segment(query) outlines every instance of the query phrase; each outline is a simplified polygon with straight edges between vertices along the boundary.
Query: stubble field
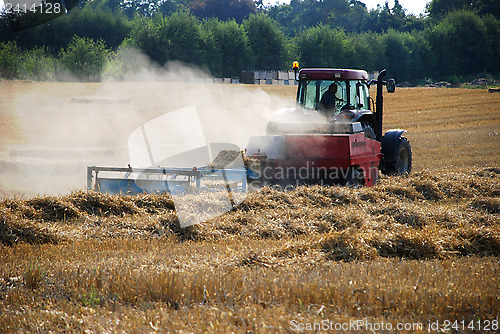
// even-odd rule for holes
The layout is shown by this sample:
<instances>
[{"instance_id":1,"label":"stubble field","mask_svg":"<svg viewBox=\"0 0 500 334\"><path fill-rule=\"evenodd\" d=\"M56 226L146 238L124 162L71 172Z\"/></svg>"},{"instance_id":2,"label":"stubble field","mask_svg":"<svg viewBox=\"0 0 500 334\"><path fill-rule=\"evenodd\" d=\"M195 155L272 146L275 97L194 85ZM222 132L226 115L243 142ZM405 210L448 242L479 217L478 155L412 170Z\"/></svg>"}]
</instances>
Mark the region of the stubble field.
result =
<instances>
[{"instance_id":1,"label":"stubble field","mask_svg":"<svg viewBox=\"0 0 500 334\"><path fill-rule=\"evenodd\" d=\"M181 229L169 196L109 196L80 190L85 186L85 166L89 164L126 165L126 140L128 133L144 121L189 104L196 104L205 123L211 121L212 109L200 102L207 101L222 112L214 121L218 126L215 132L207 131L207 139L222 139L223 120L234 120L238 125L234 141L244 146L245 136L259 130L272 106L293 104L295 87L146 83L81 84L0 82L0 168L0 188L4 194L0 206L0 332L80 332L97 333L122 332L223 333L364 332L390 333L447 332L497 332L500 307L500 95L482 90L422 88L398 89L395 94L386 95L385 128L405 128L413 149L414 172L407 178L382 178L373 188L301 187L286 192L265 188L251 194L237 208L206 223ZM71 99L84 96L127 98L130 102L77 103ZM261 111L249 115L256 104Z\"/></svg>"}]
</instances>

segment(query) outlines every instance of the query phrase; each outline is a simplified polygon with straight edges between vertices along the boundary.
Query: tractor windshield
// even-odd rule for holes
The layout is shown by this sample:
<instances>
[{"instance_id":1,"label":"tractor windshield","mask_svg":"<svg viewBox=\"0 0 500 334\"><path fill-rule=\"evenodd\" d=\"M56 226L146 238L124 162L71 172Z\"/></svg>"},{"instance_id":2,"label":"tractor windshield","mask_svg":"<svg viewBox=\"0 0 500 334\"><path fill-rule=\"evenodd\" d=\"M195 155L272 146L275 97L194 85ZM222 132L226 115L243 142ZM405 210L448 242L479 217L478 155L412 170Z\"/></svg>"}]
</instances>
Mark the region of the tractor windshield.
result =
<instances>
[{"instance_id":1,"label":"tractor windshield","mask_svg":"<svg viewBox=\"0 0 500 334\"><path fill-rule=\"evenodd\" d=\"M323 102L325 95L331 94L330 101L334 101L329 109L335 114L339 113L342 109L369 109L369 97L368 88L366 82L354 80L343 81L321 80L305 80L300 83L297 99L299 104L303 107L308 109L321 110L325 107Z\"/></svg>"},{"instance_id":2,"label":"tractor windshield","mask_svg":"<svg viewBox=\"0 0 500 334\"><path fill-rule=\"evenodd\" d=\"M335 94L335 110L340 111L342 107L345 103L347 94L346 86L346 82L342 81L318 80L302 81L299 90L299 97L298 95L299 104L308 109L312 109L319 110L320 104L321 99L325 93L329 90L329 87L333 84L337 86L337 90Z\"/></svg>"}]
</instances>

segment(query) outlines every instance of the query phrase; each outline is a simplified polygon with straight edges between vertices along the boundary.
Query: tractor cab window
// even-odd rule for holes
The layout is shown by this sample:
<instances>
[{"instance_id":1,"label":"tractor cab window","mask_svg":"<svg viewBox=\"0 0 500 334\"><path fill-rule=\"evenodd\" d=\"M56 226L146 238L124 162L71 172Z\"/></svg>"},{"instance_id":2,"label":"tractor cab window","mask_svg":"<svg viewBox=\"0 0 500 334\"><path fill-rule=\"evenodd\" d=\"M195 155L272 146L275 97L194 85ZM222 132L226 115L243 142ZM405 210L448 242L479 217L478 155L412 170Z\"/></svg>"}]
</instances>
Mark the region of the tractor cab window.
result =
<instances>
[{"instance_id":1,"label":"tractor cab window","mask_svg":"<svg viewBox=\"0 0 500 334\"><path fill-rule=\"evenodd\" d=\"M332 84L336 85L335 102L335 112L338 113L344 106L346 104L347 98L346 82L341 81L319 80L302 81L299 91L299 104L308 109L320 110L320 102L323 96L329 89Z\"/></svg>"},{"instance_id":2,"label":"tractor cab window","mask_svg":"<svg viewBox=\"0 0 500 334\"><path fill-rule=\"evenodd\" d=\"M364 109L369 109L369 93L368 88L366 83L362 81L350 81L350 95L349 93L350 102L349 104L351 109L357 109L355 110Z\"/></svg>"}]
</instances>

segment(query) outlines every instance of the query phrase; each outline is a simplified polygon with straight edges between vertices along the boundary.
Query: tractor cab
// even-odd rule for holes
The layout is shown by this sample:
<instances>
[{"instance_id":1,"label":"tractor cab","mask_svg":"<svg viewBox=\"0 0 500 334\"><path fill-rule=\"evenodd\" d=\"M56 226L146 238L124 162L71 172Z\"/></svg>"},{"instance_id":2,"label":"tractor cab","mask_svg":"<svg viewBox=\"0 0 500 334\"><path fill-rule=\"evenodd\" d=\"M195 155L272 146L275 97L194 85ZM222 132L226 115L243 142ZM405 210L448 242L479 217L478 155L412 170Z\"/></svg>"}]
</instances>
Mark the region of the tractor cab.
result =
<instances>
[{"instance_id":1,"label":"tractor cab","mask_svg":"<svg viewBox=\"0 0 500 334\"><path fill-rule=\"evenodd\" d=\"M354 70L324 69L302 69L298 75L299 87L297 93L297 103L302 107L306 109L312 109L325 113L329 119L335 116L342 112L347 112L356 113L361 110L370 110L368 75L366 71ZM331 103L325 103L326 100Z\"/></svg>"},{"instance_id":2,"label":"tractor cab","mask_svg":"<svg viewBox=\"0 0 500 334\"><path fill-rule=\"evenodd\" d=\"M326 121L332 124L351 123L359 123L368 138L375 139L379 128L374 111L374 104L369 95L369 88L368 73L363 70L331 69L322 68L304 69L298 71L298 68L294 68L296 73L295 77L299 84L296 98L298 106L304 109L317 112L326 118Z\"/></svg>"}]
</instances>

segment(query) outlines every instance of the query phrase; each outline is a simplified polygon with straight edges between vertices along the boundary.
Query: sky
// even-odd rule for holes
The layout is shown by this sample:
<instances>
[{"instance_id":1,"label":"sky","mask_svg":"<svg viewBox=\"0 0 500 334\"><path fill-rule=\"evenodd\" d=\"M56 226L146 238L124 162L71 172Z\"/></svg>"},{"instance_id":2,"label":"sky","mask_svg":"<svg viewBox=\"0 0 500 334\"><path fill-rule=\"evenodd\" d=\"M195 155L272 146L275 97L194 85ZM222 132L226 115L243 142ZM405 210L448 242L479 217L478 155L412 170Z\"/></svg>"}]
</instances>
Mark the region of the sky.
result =
<instances>
[{"instance_id":1,"label":"sky","mask_svg":"<svg viewBox=\"0 0 500 334\"><path fill-rule=\"evenodd\" d=\"M399 2L403 8L407 10L407 14L413 14L417 15L423 13L425 9L426 4L432 0L399 0ZM379 3L382 7L385 3L385 0L358 0L366 4L368 10L378 7L377 6ZM274 5L278 3L289 3L291 0L264 0L264 4L270 4ZM389 0L389 7L392 8L394 4L394 0Z\"/></svg>"}]
</instances>

